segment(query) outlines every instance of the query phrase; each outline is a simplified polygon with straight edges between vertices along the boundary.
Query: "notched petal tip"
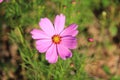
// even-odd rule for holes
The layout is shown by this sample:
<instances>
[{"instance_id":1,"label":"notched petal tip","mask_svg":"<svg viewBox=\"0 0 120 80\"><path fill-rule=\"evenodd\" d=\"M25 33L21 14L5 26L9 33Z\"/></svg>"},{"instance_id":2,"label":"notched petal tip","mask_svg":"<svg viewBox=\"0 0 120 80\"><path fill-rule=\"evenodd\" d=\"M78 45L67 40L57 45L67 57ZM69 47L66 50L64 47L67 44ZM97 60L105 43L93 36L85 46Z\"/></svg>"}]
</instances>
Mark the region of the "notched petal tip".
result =
<instances>
[{"instance_id":1,"label":"notched petal tip","mask_svg":"<svg viewBox=\"0 0 120 80\"><path fill-rule=\"evenodd\" d=\"M72 54L70 54L65 57L67 58L71 58L72 56Z\"/></svg>"},{"instance_id":2,"label":"notched petal tip","mask_svg":"<svg viewBox=\"0 0 120 80\"><path fill-rule=\"evenodd\" d=\"M73 23L73 24L70 25L62 31L60 35L62 36L69 35L76 36L78 33L78 29L77 31L78 25Z\"/></svg>"},{"instance_id":3,"label":"notched petal tip","mask_svg":"<svg viewBox=\"0 0 120 80\"><path fill-rule=\"evenodd\" d=\"M65 15L61 13L59 16L61 17L65 17Z\"/></svg>"},{"instance_id":4,"label":"notched petal tip","mask_svg":"<svg viewBox=\"0 0 120 80\"><path fill-rule=\"evenodd\" d=\"M72 56L72 54L70 53L63 58L61 59L66 60L67 58L71 58Z\"/></svg>"},{"instance_id":5,"label":"notched petal tip","mask_svg":"<svg viewBox=\"0 0 120 80\"><path fill-rule=\"evenodd\" d=\"M80 32L77 30L73 32L73 36L75 36Z\"/></svg>"},{"instance_id":6,"label":"notched petal tip","mask_svg":"<svg viewBox=\"0 0 120 80\"><path fill-rule=\"evenodd\" d=\"M74 29L74 30L78 28L78 25L74 23L71 24L67 27L73 29Z\"/></svg>"},{"instance_id":7,"label":"notched petal tip","mask_svg":"<svg viewBox=\"0 0 120 80\"><path fill-rule=\"evenodd\" d=\"M39 26L41 27L41 23L43 23L43 21L48 19L46 16L45 18L41 18L39 22Z\"/></svg>"},{"instance_id":8,"label":"notched petal tip","mask_svg":"<svg viewBox=\"0 0 120 80\"><path fill-rule=\"evenodd\" d=\"M62 32L64 28L65 22L65 15L61 14L59 16L58 14L55 18L54 23L56 33L58 34Z\"/></svg>"},{"instance_id":9,"label":"notched petal tip","mask_svg":"<svg viewBox=\"0 0 120 80\"><path fill-rule=\"evenodd\" d=\"M40 30L38 29L32 29L30 32L30 34L33 34L37 32L38 31Z\"/></svg>"},{"instance_id":10,"label":"notched petal tip","mask_svg":"<svg viewBox=\"0 0 120 80\"><path fill-rule=\"evenodd\" d=\"M49 60L47 61L51 64L54 64L58 61L49 61Z\"/></svg>"},{"instance_id":11,"label":"notched petal tip","mask_svg":"<svg viewBox=\"0 0 120 80\"><path fill-rule=\"evenodd\" d=\"M45 59L50 63L53 64L57 62L58 60L58 56L55 56L57 57L53 59L54 58L49 59L51 58L46 59L48 58Z\"/></svg>"},{"instance_id":12,"label":"notched petal tip","mask_svg":"<svg viewBox=\"0 0 120 80\"><path fill-rule=\"evenodd\" d=\"M52 23L49 19L45 17L46 18L41 18L39 24L40 28L47 34L51 36L52 35L56 32L55 31Z\"/></svg>"},{"instance_id":13,"label":"notched petal tip","mask_svg":"<svg viewBox=\"0 0 120 80\"><path fill-rule=\"evenodd\" d=\"M33 28L30 32L30 34L33 34L34 33L34 29Z\"/></svg>"}]
</instances>

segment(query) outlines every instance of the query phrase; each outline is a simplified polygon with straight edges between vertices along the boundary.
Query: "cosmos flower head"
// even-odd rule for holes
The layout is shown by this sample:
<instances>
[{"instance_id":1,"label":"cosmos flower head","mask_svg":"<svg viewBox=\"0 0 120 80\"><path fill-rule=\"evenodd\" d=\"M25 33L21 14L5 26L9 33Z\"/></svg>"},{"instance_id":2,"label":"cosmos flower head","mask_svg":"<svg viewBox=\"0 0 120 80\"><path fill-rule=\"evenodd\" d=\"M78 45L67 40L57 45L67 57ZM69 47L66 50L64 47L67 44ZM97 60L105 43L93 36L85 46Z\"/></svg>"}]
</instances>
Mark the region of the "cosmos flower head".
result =
<instances>
[{"instance_id":1,"label":"cosmos flower head","mask_svg":"<svg viewBox=\"0 0 120 80\"><path fill-rule=\"evenodd\" d=\"M39 21L39 25L41 29L34 29L31 31L32 37L32 38L36 40L36 49L41 53L45 53L46 51L46 60L50 63L56 63L58 59L59 55L61 59L66 60L68 58L72 57L72 54L71 49L75 49L77 45L77 41L75 36L78 34L77 26L78 27L76 24L72 24L68 26L68 27L64 29L65 23L65 16L63 14L59 14L61 15L57 15L55 18L54 23L53 25L52 22L47 18L41 18L40 23Z\"/></svg>"}]
</instances>

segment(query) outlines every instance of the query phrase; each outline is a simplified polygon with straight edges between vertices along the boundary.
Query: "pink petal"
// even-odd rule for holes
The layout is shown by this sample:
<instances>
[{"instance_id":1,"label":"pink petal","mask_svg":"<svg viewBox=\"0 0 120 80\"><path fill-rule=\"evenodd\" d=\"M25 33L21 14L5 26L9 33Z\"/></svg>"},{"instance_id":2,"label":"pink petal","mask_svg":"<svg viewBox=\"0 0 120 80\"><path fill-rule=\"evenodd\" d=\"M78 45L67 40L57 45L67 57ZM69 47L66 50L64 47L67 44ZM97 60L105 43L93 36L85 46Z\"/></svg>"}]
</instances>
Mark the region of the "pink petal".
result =
<instances>
[{"instance_id":1,"label":"pink petal","mask_svg":"<svg viewBox=\"0 0 120 80\"><path fill-rule=\"evenodd\" d=\"M46 52L51 45L52 45L52 41L50 40L37 40L36 43L36 49L41 53Z\"/></svg>"},{"instance_id":2,"label":"pink petal","mask_svg":"<svg viewBox=\"0 0 120 80\"><path fill-rule=\"evenodd\" d=\"M65 36L67 37L63 37L60 44L70 49L75 49L77 46L77 41L75 37L69 36Z\"/></svg>"},{"instance_id":3,"label":"pink petal","mask_svg":"<svg viewBox=\"0 0 120 80\"><path fill-rule=\"evenodd\" d=\"M69 49L64 46L60 44L58 46L57 44L58 52L59 54L62 59L65 60L67 58L68 58L72 57L72 53Z\"/></svg>"},{"instance_id":4,"label":"pink petal","mask_svg":"<svg viewBox=\"0 0 120 80\"><path fill-rule=\"evenodd\" d=\"M64 30L65 20L65 16L62 14L58 15L57 15L54 22L55 30L58 35L60 32L62 32L63 28Z\"/></svg>"},{"instance_id":5,"label":"pink petal","mask_svg":"<svg viewBox=\"0 0 120 80\"><path fill-rule=\"evenodd\" d=\"M74 24L71 24L67 27L72 30L73 28L74 30L78 28L78 25L73 23Z\"/></svg>"},{"instance_id":6,"label":"pink petal","mask_svg":"<svg viewBox=\"0 0 120 80\"><path fill-rule=\"evenodd\" d=\"M51 36L53 36L55 32L53 25L49 19L47 18L42 18L39 23L40 26L43 31L47 34Z\"/></svg>"},{"instance_id":7,"label":"pink petal","mask_svg":"<svg viewBox=\"0 0 120 80\"><path fill-rule=\"evenodd\" d=\"M55 44L51 44L53 45L47 50L46 55L46 61L47 59L49 63L56 63L58 59L58 54L57 56L58 53L57 52L56 45Z\"/></svg>"},{"instance_id":8,"label":"pink petal","mask_svg":"<svg viewBox=\"0 0 120 80\"><path fill-rule=\"evenodd\" d=\"M4 0L0 0L0 3L4 2L2 1Z\"/></svg>"},{"instance_id":9,"label":"pink petal","mask_svg":"<svg viewBox=\"0 0 120 80\"><path fill-rule=\"evenodd\" d=\"M32 34L32 38L35 39L45 39L50 38L46 33L41 30L37 29L33 29L30 33Z\"/></svg>"},{"instance_id":10,"label":"pink petal","mask_svg":"<svg viewBox=\"0 0 120 80\"><path fill-rule=\"evenodd\" d=\"M78 34L78 30L76 30L78 26L79 25L73 24L72 24L69 26L62 32L61 33L60 35L62 36L69 35L76 36Z\"/></svg>"}]
</instances>

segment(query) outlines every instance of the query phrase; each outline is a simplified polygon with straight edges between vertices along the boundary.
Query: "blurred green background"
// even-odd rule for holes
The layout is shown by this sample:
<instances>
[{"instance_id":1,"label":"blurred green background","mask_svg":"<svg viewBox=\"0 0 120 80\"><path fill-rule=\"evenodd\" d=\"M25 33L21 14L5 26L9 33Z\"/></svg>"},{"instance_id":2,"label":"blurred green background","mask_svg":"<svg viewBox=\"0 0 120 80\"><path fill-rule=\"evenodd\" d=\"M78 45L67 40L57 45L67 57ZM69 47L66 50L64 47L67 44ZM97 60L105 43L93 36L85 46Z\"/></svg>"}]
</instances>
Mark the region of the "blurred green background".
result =
<instances>
[{"instance_id":1,"label":"blurred green background","mask_svg":"<svg viewBox=\"0 0 120 80\"><path fill-rule=\"evenodd\" d=\"M0 80L120 80L120 1L118 0L4 0L0 5ZM59 58L58 62L55 64L49 64L45 59L45 54L40 54L35 48L34 41L31 37L30 32L33 28L39 28L38 24L40 20L40 18L47 17L53 22L56 15L61 14L59 13L63 13L66 17L66 27L70 24L75 22L78 26L79 34L77 35L78 45L77 49L73 50L73 57L64 61ZM90 38L94 39L94 41L89 43L88 39Z\"/></svg>"}]
</instances>

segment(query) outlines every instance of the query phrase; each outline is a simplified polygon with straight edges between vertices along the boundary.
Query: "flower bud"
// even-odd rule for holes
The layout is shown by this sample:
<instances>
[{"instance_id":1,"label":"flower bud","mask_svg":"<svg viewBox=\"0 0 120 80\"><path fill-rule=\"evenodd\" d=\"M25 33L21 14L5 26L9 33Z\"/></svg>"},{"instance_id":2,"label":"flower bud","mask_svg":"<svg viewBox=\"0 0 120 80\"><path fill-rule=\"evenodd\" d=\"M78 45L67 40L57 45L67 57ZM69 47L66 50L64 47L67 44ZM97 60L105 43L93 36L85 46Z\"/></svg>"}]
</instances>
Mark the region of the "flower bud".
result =
<instances>
[{"instance_id":1,"label":"flower bud","mask_svg":"<svg viewBox=\"0 0 120 80\"><path fill-rule=\"evenodd\" d=\"M95 40L92 38L88 38L88 42L93 42Z\"/></svg>"}]
</instances>

